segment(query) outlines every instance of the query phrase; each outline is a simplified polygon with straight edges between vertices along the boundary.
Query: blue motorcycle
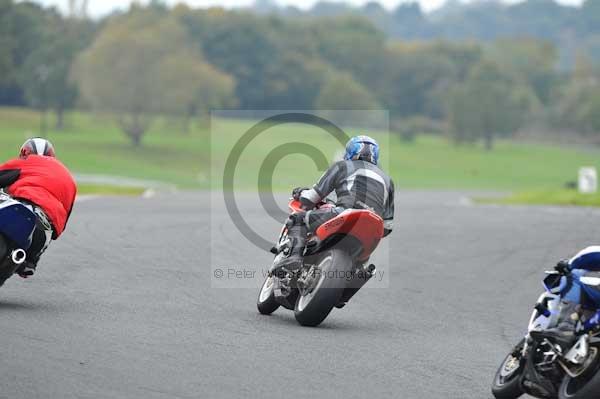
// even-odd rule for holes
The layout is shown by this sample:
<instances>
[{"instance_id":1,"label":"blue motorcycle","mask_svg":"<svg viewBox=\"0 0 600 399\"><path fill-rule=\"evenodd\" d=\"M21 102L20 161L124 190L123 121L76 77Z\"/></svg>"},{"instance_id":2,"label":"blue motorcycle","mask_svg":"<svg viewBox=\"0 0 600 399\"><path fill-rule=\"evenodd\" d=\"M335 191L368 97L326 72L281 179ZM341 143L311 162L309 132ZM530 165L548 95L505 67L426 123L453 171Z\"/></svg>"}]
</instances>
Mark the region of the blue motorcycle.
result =
<instances>
[{"instance_id":1,"label":"blue motorcycle","mask_svg":"<svg viewBox=\"0 0 600 399\"><path fill-rule=\"evenodd\" d=\"M526 336L519 342L505 359L496 373L492 386L492 392L497 399L515 399L525 394L538 398L559 399L600 399L600 245L585 249L569 260L559 262L554 271L549 271L543 282L545 292L539 297L532 314ZM568 311L568 317L573 329L569 334L569 339L565 339L554 333L560 323L564 322L563 307L572 306L573 312Z\"/></svg>"},{"instance_id":2,"label":"blue motorcycle","mask_svg":"<svg viewBox=\"0 0 600 399\"><path fill-rule=\"evenodd\" d=\"M7 195L0 191L0 287L8 280L26 260L26 251L30 246L36 222L36 216L33 211L23 204Z\"/></svg>"}]
</instances>

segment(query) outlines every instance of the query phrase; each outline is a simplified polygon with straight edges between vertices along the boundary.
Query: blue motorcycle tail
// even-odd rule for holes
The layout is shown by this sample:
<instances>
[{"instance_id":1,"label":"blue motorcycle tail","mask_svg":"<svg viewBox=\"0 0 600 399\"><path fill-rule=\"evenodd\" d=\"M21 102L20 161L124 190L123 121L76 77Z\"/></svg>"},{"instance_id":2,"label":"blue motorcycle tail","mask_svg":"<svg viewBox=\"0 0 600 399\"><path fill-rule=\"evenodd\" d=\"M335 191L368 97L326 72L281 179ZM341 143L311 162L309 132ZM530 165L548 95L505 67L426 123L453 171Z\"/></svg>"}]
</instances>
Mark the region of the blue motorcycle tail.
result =
<instances>
[{"instance_id":1,"label":"blue motorcycle tail","mask_svg":"<svg viewBox=\"0 0 600 399\"><path fill-rule=\"evenodd\" d=\"M32 211L22 204L16 201L9 200L4 202L0 203L0 233L17 245L22 249L26 250L31 246L32 237L36 222L36 216Z\"/></svg>"}]
</instances>

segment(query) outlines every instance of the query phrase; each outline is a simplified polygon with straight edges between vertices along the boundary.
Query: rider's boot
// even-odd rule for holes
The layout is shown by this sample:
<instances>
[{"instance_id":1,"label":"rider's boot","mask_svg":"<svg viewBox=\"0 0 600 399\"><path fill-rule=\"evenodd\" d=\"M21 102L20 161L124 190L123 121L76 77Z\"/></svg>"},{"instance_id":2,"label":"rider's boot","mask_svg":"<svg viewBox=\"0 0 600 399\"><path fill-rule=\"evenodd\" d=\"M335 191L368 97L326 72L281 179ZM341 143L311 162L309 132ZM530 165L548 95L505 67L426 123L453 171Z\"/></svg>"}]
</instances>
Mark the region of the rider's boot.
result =
<instances>
[{"instance_id":1,"label":"rider's boot","mask_svg":"<svg viewBox=\"0 0 600 399\"><path fill-rule=\"evenodd\" d=\"M543 336L549 338L553 339L556 343L560 344L563 350L568 350L575 342L576 337L575 333L578 320L579 320L578 305L577 303L563 300L560 304L557 326L546 330L542 332Z\"/></svg>"},{"instance_id":2,"label":"rider's boot","mask_svg":"<svg viewBox=\"0 0 600 399\"><path fill-rule=\"evenodd\" d=\"M34 275L41 255L38 251L34 250L38 248L34 248L33 251L31 247L27 252L26 260L23 264L19 266L15 272L17 274L22 278L26 279Z\"/></svg>"},{"instance_id":3,"label":"rider's boot","mask_svg":"<svg viewBox=\"0 0 600 399\"><path fill-rule=\"evenodd\" d=\"M308 230L304 223L297 223L299 224L294 224L288 227L288 236L289 242L279 254L276 258L273 266L273 270L284 268L290 271L298 270L303 265L303 256L306 245L306 242Z\"/></svg>"},{"instance_id":4,"label":"rider's boot","mask_svg":"<svg viewBox=\"0 0 600 399\"><path fill-rule=\"evenodd\" d=\"M17 274L21 277L25 279L30 277L34 275L37 266L37 262L26 261L14 272Z\"/></svg>"},{"instance_id":5,"label":"rider's boot","mask_svg":"<svg viewBox=\"0 0 600 399\"><path fill-rule=\"evenodd\" d=\"M32 237L32 242L26 253L26 261L14 272L23 278L27 278L33 276L36 270L39 261L42 255L48 247L52 233L51 227L48 221L41 220L38 214L38 221Z\"/></svg>"},{"instance_id":6,"label":"rider's boot","mask_svg":"<svg viewBox=\"0 0 600 399\"><path fill-rule=\"evenodd\" d=\"M40 238L37 234L36 236L37 230L34 233L34 239L30 247L26 252L26 259L24 263L18 267L15 273L21 277L25 279L30 277L34 275L37 267L37 265L44 250L42 241L40 243Z\"/></svg>"}]
</instances>

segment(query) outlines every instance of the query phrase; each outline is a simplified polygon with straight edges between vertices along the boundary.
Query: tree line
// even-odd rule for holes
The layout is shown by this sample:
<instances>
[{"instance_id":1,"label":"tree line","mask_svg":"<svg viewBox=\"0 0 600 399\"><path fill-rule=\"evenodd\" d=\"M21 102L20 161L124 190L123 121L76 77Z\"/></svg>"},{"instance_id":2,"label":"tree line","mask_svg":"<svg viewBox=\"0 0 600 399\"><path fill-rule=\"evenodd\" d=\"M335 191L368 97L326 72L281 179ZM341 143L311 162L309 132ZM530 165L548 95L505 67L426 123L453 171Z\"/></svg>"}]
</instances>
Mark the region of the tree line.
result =
<instances>
[{"instance_id":1,"label":"tree line","mask_svg":"<svg viewBox=\"0 0 600 399\"><path fill-rule=\"evenodd\" d=\"M170 8L155 0L147 6L134 5L126 12L111 15L100 20L70 17L32 3L0 0L0 104L18 106L26 105L43 111L54 110L60 129L64 110L81 107L112 115L133 144L138 145L157 114L182 120L184 130L192 120L204 117L208 110L216 108L273 109L390 109L393 130L409 141L418 133L448 133L456 143L482 142L491 150L495 137L511 135L524 126L535 124L567 129L592 136L600 131L600 72L592 57L585 53L580 54L570 69L560 69L560 49L551 41L529 36L507 36L488 40L407 40L394 38L363 16L352 14L298 18L249 10L196 9L183 5Z\"/></svg>"},{"instance_id":2,"label":"tree line","mask_svg":"<svg viewBox=\"0 0 600 399\"><path fill-rule=\"evenodd\" d=\"M596 61L600 61L600 3L593 0L586 0L581 7L562 5L552 0L526 0L515 3L506 3L499 0L476 0L466 3L459 0L449 0L440 8L429 13L425 13L417 2L401 2L394 9L388 10L376 1L370 1L361 6L353 6L346 3L326 1L319 1L309 9L303 10L293 6L278 6L274 0L257 0L252 8L255 12L263 14L273 14L296 19L327 16L356 15L365 17L390 37L406 40L431 40L435 39L460 40L476 39L482 41L491 41L508 36L530 36L550 41L556 46L560 55L560 67L571 68L576 60L577 52L585 52Z\"/></svg>"}]
</instances>

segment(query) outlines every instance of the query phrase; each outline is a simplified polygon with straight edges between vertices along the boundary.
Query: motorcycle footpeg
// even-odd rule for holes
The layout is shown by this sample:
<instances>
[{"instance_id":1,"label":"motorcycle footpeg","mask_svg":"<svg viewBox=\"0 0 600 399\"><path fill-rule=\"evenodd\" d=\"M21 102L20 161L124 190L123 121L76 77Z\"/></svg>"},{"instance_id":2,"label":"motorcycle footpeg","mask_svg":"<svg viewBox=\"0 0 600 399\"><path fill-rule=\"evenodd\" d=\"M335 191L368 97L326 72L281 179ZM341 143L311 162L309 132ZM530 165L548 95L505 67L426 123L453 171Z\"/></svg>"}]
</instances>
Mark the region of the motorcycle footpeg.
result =
<instances>
[{"instance_id":1,"label":"motorcycle footpeg","mask_svg":"<svg viewBox=\"0 0 600 399\"><path fill-rule=\"evenodd\" d=\"M366 272L372 275L374 275L376 271L376 266L373 264L369 264L366 268Z\"/></svg>"},{"instance_id":2,"label":"motorcycle footpeg","mask_svg":"<svg viewBox=\"0 0 600 399\"><path fill-rule=\"evenodd\" d=\"M308 240L306 244L306 248L312 248L317 246L318 245L318 241L315 239L310 239L312 240Z\"/></svg>"},{"instance_id":3,"label":"motorcycle footpeg","mask_svg":"<svg viewBox=\"0 0 600 399\"><path fill-rule=\"evenodd\" d=\"M369 264L368 266L358 270L354 277L352 281L351 286L347 287L343 292L339 303L334 306L339 309L343 308L352 297L374 276L376 272L376 268L374 264Z\"/></svg>"}]
</instances>

